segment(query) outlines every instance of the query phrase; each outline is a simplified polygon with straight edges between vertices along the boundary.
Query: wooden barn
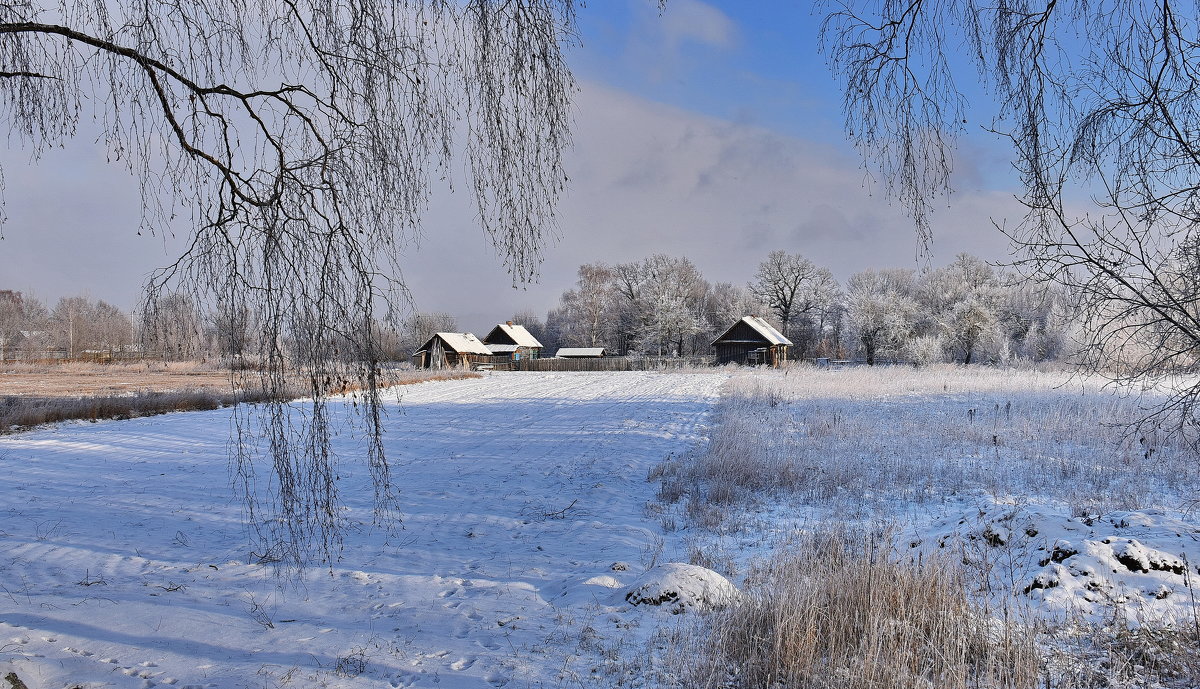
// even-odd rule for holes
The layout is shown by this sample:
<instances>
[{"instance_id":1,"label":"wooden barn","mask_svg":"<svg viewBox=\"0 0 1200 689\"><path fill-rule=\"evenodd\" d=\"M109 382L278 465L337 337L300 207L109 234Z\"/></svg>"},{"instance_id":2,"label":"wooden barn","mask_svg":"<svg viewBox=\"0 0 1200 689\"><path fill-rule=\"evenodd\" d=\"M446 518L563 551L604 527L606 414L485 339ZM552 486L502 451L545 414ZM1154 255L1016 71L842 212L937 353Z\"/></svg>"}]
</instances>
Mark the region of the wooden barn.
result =
<instances>
[{"instance_id":1,"label":"wooden barn","mask_svg":"<svg viewBox=\"0 0 1200 689\"><path fill-rule=\"evenodd\" d=\"M487 346L492 354L498 356L508 356L511 360L530 359L536 359L540 357L543 346L525 327L509 322L496 325L483 339L483 344Z\"/></svg>"},{"instance_id":2,"label":"wooden barn","mask_svg":"<svg viewBox=\"0 0 1200 689\"><path fill-rule=\"evenodd\" d=\"M747 365L763 365L778 367L787 359L787 350L793 343L762 318L755 316L746 316L733 325L712 343L716 351L716 364L737 363Z\"/></svg>"},{"instance_id":3,"label":"wooden barn","mask_svg":"<svg viewBox=\"0 0 1200 689\"><path fill-rule=\"evenodd\" d=\"M421 368L430 368L434 369L461 366L470 366L491 361L492 353L476 336L470 333L455 333L439 332L432 336L412 357L414 366Z\"/></svg>"},{"instance_id":4,"label":"wooden barn","mask_svg":"<svg viewBox=\"0 0 1200 689\"><path fill-rule=\"evenodd\" d=\"M559 349L556 354L556 358L601 358L606 356L606 349L602 347L565 347Z\"/></svg>"}]
</instances>

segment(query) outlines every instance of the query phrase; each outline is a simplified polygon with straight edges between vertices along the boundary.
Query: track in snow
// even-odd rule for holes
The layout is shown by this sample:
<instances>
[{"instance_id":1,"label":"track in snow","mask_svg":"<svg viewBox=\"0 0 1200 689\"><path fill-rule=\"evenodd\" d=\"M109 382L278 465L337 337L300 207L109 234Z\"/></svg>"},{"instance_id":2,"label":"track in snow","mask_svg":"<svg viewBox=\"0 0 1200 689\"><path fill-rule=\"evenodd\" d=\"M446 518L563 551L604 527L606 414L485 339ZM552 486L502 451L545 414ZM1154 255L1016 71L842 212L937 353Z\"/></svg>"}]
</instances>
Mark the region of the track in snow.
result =
<instances>
[{"instance_id":1,"label":"track in snow","mask_svg":"<svg viewBox=\"0 0 1200 689\"><path fill-rule=\"evenodd\" d=\"M686 451L703 436L703 423L725 375L656 373L558 374L498 373L479 380L446 381L399 388L403 400L390 408L386 441L400 492L405 527L391 535L364 527L349 532L345 552L332 571L314 569L301 589L278 589L269 567L250 565L238 506L229 499L226 447L229 436L229 412L195 412L128 421L70 425L0 439L0 469L9 479L0 504L0 676L13 668L32 686L93 682L118 687L227 687L324 681L333 686L415 686L468 687L556 685L565 658L578 650L578 633L611 603L611 586L634 578L660 538L657 525L641 515L654 487L645 481L647 470L669 453ZM371 488L347 438L340 487L351 517L369 523ZM610 570L617 560L634 564L626 573Z\"/></svg>"}]
</instances>

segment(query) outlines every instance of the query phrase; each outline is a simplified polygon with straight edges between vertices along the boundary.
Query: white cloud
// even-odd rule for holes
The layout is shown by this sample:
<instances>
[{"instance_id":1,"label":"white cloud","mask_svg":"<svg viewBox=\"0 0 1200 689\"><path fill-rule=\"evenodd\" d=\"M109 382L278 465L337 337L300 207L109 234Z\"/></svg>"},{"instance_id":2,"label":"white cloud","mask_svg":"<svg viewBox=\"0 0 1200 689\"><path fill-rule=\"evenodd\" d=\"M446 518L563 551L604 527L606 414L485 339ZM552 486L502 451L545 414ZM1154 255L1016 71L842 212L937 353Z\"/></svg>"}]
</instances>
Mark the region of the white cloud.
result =
<instances>
[{"instance_id":1,"label":"white cloud","mask_svg":"<svg viewBox=\"0 0 1200 689\"><path fill-rule=\"evenodd\" d=\"M695 62L689 59L689 52L698 47L710 51L726 51L737 45L739 34L737 24L719 9L699 0L671 0L659 15L654 4L640 0L633 0L636 20L634 28L629 34L624 59L629 67L636 70L650 83L662 82L674 79L683 74Z\"/></svg>"},{"instance_id":2,"label":"white cloud","mask_svg":"<svg viewBox=\"0 0 1200 689\"><path fill-rule=\"evenodd\" d=\"M733 46L736 41L737 31L735 23L718 8L698 0L671 0L664 9L660 24L662 34L673 49L677 49L685 42L692 41L709 46L723 49Z\"/></svg>"},{"instance_id":3,"label":"white cloud","mask_svg":"<svg viewBox=\"0 0 1200 689\"><path fill-rule=\"evenodd\" d=\"M910 223L899 209L864 189L865 175L853 153L833 142L807 141L743 123L733 123L658 104L588 82L578 98L575 148L569 153L570 191L562 204L560 239L546 244L540 282L517 290L478 226L467 190L435 194L420 247L405 258L405 277L421 309L449 311L459 315L463 328L479 330L525 307L544 312L573 281L580 263L632 261L656 252L690 256L710 280L746 283L763 257L774 248L801 253L832 269L840 279L868 267L916 266L917 245ZM134 303L142 276L171 259L161 239L135 236L139 204L134 181L103 162L104 152L85 144L52 154L39 167L25 168L21 153L5 153L9 223L0 250L0 288L32 289L49 299L82 291L129 306ZM991 227L989 218L1018 217L1021 209L1004 192L972 191L954 196L954 205L935 214L935 263L944 263L964 249L988 258L1003 258L1008 245Z\"/></svg>"}]
</instances>

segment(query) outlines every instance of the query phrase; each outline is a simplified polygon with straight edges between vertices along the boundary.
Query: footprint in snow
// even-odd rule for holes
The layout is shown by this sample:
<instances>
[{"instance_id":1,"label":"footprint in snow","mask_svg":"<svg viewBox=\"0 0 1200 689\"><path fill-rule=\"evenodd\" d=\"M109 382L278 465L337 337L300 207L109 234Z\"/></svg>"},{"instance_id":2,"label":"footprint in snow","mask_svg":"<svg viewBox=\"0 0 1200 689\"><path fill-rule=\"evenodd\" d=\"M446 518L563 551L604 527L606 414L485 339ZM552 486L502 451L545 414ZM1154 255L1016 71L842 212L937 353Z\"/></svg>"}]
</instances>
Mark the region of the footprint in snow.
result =
<instances>
[{"instance_id":1,"label":"footprint in snow","mask_svg":"<svg viewBox=\"0 0 1200 689\"><path fill-rule=\"evenodd\" d=\"M476 663L476 658L469 657L467 658L461 658L450 664L450 669L457 671L463 671L472 667Z\"/></svg>"}]
</instances>

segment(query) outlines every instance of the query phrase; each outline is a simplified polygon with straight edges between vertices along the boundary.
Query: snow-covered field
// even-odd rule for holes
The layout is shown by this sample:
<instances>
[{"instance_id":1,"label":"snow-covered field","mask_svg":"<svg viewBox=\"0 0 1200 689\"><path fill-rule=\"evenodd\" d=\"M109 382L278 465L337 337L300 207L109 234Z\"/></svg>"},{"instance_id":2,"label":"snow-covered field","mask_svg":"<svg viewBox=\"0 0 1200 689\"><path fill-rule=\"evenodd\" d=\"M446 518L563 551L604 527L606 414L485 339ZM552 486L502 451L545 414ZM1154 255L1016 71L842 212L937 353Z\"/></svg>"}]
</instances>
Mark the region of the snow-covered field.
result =
<instances>
[{"instance_id":1,"label":"snow-covered field","mask_svg":"<svg viewBox=\"0 0 1200 689\"><path fill-rule=\"evenodd\" d=\"M331 569L314 568L299 586L280 586L270 565L256 564L241 523L241 505L231 498L228 473L229 411L194 412L125 421L68 424L0 439L0 678L12 670L31 687L409 687L573 686L591 674L590 658L617 649L647 613L620 600L620 593L649 566L681 555L644 508L656 489L645 476L666 455L686 453L698 443L727 374L715 373L493 374L482 379L429 383L402 388L402 402L391 405L386 443L397 473L404 524L392 534L370 527L371 491L364 466L345 456L340 485L353 524L342 557ZM343 438L342 455L353 452L354 443Z\"/></svg>"},{"instance_id":2,"label":"snow-covered field","mask_svg":"<svg viewBox=\"0 0 1200 689\"><path fill-rule=\"evenodd\" d=\"M1189 669L1168 668L1183 637L1122 631L1193 624L1199 618L1200 524L1193 512L1200 474L1192 452L1167 434L1124 432L1139 405L1096 382L1060 373L948 367L676 373L495 373L482 378L401 387L402 401L390 405L386 443L399 480L403 527L392 531L371 527L372 492L349 431L338 438L349 529L342 558L330 568L313 567L300 585L284 585L249 546L227 472L230 418L226 411L184 413L130 421L68 424L0 439L0 670L39 687L485 687L670 686L706 650L706 623L692 611L753 595L764 563L800 536L835 524L885 537L902 557L963 563L971 593L990 610L1051 624L1040 645L1047 686L1188 686ZM736 591L696 564L722 572L743 589Z\"/></svg>"},{"instance_id":3,"label":"snow-covered field","mask_svg":"<svg viewBox=\"0 0 1200 689\"><path fill-rule=\"evenodd\" d=\"M742 372L731 380L713 418L708 449L693 459L660 464L661 525L687 531L693 560L723 572L755 595L775 595L761 582L768 560L788 557L808 536L848 528L864 541L878 542L915 566L935 560L961 568L968 593L995 619L1032 621L1040 650L1040 687L1195 687L1200 679L1200 520L1195 513L1200 473L1194 449L1169 432L1128 426L1161 400L1153 391L1131 397L1099 380L1058 372L972 367L936 366Z\"/></svg>"}]
</instances>

